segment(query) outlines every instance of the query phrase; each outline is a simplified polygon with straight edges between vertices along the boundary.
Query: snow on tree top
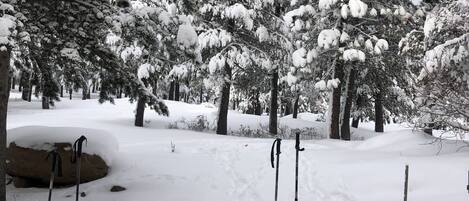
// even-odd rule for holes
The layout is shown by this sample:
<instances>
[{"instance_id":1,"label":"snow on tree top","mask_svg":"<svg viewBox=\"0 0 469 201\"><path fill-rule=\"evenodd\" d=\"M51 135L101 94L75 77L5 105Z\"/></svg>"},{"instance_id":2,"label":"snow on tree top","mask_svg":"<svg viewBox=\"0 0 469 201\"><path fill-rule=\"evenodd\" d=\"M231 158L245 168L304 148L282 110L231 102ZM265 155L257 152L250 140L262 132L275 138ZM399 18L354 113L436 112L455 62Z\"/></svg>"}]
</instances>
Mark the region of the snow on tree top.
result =
<instances>
[{"instance_id":1,"label":"snow on tree top","mask_svg":"<svg viewBox=\"0 0 469 201\"><path fill-rule=\"evenodd\" d=\"M459 6L462 6L469 7L469 0L458 0L458 2L457 2Z\"/></svg>"},{"instance_id":2,"label":"snow on tree top","mask_svg":"<svg viewBox=\"0 0 469 201\"><path fill-rule=\"evenodd\" d=\"M9 4L3 3L0 2L0 12L1 10L4 14L5 11L8 11L13 12L14 11L14 7L13 6Z\"/></svg>"},{"instance_id":3,"label":"snow on tree top","mask_svg":"<svg viewBox=\"0 0 469 201\"><path fill-rule=\"evenodd\" d=\"M233 5L226 8L224 12L225 16L232 19L242 19L246 29L251 30L253 29L254 23L253 18L252 20L251 15L253 15L253 10L248 9L243 5L239 3L237 3Z\"/></svg>"},{"instance_id":4,"label":"snow on tree top","mask_svg":"<svg viewBox=\"0 0 469 201\"><path fill-rule=\"evenodd\" d=\"M463 45L469 46L469 32L461 36L447 41L426 52L424 59L425 64L425 68L421 70L420 74L418 78L420 80L427 76L430 73L432 73L437 70L443 68L448 67L461 62L464 58L469 58L469 51Z\"/></svg>"},{"instance_id":5,"label":"snow on tree top","mask_svg":"<svg viewBox=\"0 0 469 201\"><path fill-rule=\"evenodd\" d=\"M339 38L341 35L340 31L337 29L326 29L321 31L318 37L318 46L322 48L326 49L326 50L338 45L339 41Z\"/></svg>"},{"instance_id":6,"label":"snow on tree top","mask_svg":"<svg viewBox=\"0 0 469 201\"><path fill-rule=\"evenodd\" d=\"M422 1L423 0L408 0L411 1L412 4L416 6L420 6L420 5Z\"/></svg>"},{"instance_id":7,"label":"snow on tree top","mask_svg":"<svg viewBox=\"0 0 469 201\"><path fill-rule=\"evenodd\" d=\"M327 89L326 82L323 80L318 81L320 82L315 83L314 88L321 90L325 90Z\"/></svg>"},{"instance_id":8,"label":"snow on tree top","mask_svg":"<svg viewBox=\"0 0 469 201\"><path fill-rule=\"evenodd\" d=\"M259 39L260 42L266 41L270 38L267 28L261 25L261 27L260 25L256 31L256 35Z\"/></svg>"},{"instance_id":9,"label":"snow on tree top","mask_svg":"<svg viewBox=\"0 0 469 201\"><path fill-rule=\"evenodd\" d=\"M375 54L379 55L380 54L384 51L388 50L389 46L387 41L383 39L379 39L376 43L374 49Z\"/></svg>"},{"instance_id":10,"label":"snow on tree top","mask_svg":"<svg viewBox=\"0 0 469 201\"><path fill-rule=\"evenodd\" d=\"M198 42L198 36L195 30L192 26L192 25L188 23L184 23L179 26L179 29L177 35L177 40L178 44L183 46L184 48L188 48L196 46Z\"/></svg>"},{"instance_id":11,"label":"snow on tree top","mask_svg":"<svg viewBox=\"0 0 469 201\"><path fill-rule=\"evenodd\" d=\"M49 151L54 149L54 143L69 143L73 145L76 139L83 135L88 139L83 148L83 153L101 156L108 166L111 164L115 154L117 153L119 149L117 139L112 135L102 130L74 127L56 127L34 126L28 126L24 127L20 127L8 130L7 147L13 142L19 147L28 148L36 150L42 150Z\"/></svg>"},{"instance_id":12,"label":"snow on tree top","mask_svg":"<svg viewBox=\"0 0 469 201\"><path fill-rule=\"evenodd\" d=\"M299 8L292 10L286 13L283 18L285 22L285 23L289 25L293 23L293 18L297 17L298 16L302 16L308 14L314 14L315 12L314 8L310 5L301 5Z\"/></svg>"},{"instance_id":13,"label":"snow on tree top","mask_svg":"<svg viewBox=\"0 0 469 201\"><path fill-rule=\"evenodd\" d=\"M338 0L319 0L319 9L324 10L330 9L332 6L336 4Z\"/></svg>"},{"instance_id":14,"label":"snow on tree top","mask_svg":"<svg viewBox=\"0 0 469 201\"><path fill-rule=\"evenodd\" d=\"M366 57L364 53L362 51L355 49L348 49L343 52L343 59L346 61L359 61L364 62Z\"/></svg>"},{"instance_id":15,"label":"snow on tree top","mask_svg":"<svg viewBox=\"0 0 469 201\"><path fill-rule=\"evenodd\" d=\"M10 39L12 32L11 32L16 26L15 19L13 16L7 15L2 16L4 17L0 17L0 45L10 45L13 43Z\"/></svg>"},{"instance_id":16,"label":"snow on tree top","mask_svg":"<svg viewBox=\"0 0 469 201\"><path fill-rule=\"evenodd\" d=\"M307 52L306 49L302 48L299 49L293 52L292 57L293 61L292 61L294 66L297 67L304 67L306 65L307 61L306 56Z\"/></svg>"},{"instance_id":17,"label":"snow on tree top","mask_svg":"<svg viewBox=\"0 0 469 201\"><path fill-rule=\"evenodd\" d=\"M149 78L150 74L153 70L154 69L152 65L148 63L146 63L141 65L140 65L138 69L138 73L137 75L139 79L145 78Z\"/></svg>"},{"instance_id":18,"label":"snow on tree top","mask_svg":"<svg viewBox=\"0 0 469 201\"><path fill-rule=\"evenodd\" d=\"M231 34L224 30L217 30L213 29L202 33L198 36L199 46L200 44L200 49L202 50L206 48L219 47L226 46L232 39Z\"/></svg>"},{"instance_id":19,"label":"snow on tree top","mask_svg":"<svg viewBox=\"0 0 469 201\"><path fill-rule=\"evenodd\" d=\"M353 17L360 18L366 15L368 6L367 5L367 4L359 0L350 0L348 4L348 5L350 12L350 13Z\"/></svg>"}]
</instances>

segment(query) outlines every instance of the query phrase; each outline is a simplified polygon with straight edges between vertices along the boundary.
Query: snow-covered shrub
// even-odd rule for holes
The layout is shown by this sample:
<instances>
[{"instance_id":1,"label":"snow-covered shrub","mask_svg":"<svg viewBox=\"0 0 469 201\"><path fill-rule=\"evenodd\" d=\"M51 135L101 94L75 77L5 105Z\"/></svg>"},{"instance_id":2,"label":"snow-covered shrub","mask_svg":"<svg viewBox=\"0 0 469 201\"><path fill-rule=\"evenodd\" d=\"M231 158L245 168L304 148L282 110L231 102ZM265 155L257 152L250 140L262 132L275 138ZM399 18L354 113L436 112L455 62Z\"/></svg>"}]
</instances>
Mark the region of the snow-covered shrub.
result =
<instances>
[{"instance_id":1,"label":"snow-covered shrub","mask_svg":"<svg viewBox=\"0 0 469 201\"><path fill-rule=\"evenodd\" d=\"M191 120L188 120L183 118L177 121L168 124L168 129L181 129L199 131L199 132L204 131L213 130L211 127L210 123L205 115L198 115L198 116Z\"/></svg>"},{"instance_id":2,"label":"snow-covered shrub","mask_svg":"<svg viewBox=\"0 0 469 201\"><path fill-rule=\"evenodd\" d=\"M247 137L254 138L268 138L272 137L272 136L268 134L268 131L258 128L254 129L249 126L240 125L240 126L239 130L230 132L230 135L235 136Z\"/></svg>"},{"instance_id":3,"label":"snow-covered shrub","mask_svg":"<svg viewBox=\"0 0 469 201\"><path fill-rule=\"evenodd\" d=\"M257 128L252 128L248 126L241 125L238 131L231 131L230 135L237 136L255 138L269 138L278 137L284 139L295 139L297 131L300 133L300 138L306 140L313 140L324 139L328 137L325 133L321 133L317 128L311 127L295 128L294 130L286 125L280 125L278 128L278 134L274 136L268 132L268 125L261 125Z\"/></svg>"}]
</instances>

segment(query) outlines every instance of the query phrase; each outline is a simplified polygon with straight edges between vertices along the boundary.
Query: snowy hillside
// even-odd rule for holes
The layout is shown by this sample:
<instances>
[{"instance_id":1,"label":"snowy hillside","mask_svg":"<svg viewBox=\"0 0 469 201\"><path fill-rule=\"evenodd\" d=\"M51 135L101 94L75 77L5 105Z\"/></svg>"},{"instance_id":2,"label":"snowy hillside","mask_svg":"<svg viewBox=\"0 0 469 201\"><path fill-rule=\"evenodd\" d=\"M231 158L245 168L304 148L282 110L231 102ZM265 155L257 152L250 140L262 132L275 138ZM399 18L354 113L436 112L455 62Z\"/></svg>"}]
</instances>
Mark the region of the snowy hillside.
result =
<instances>
[{"instance_id":1,"label":"snowy hillside","mask_svg":"<svg viewBox=\"0 0 469 201\"><path fill-rule=\"evenodd\" d=\"M135 106L128 103L127 99L117 100L115 105L107 104L101 105L95 100L64 100L51 110L41 110L38 106L38 102L27 103L13 99L10 100L8 125L9 129L30 125L84 127L104 130L118 138L120 151L114 161L110 174L104 178L93 182L82 184L81 189L87 194L80 200L89 201L199 201L206 200L235 201L273 201L275 172L270 166L270 150L273 139L258 139L218 135L187 130L167 129L169 124L182 118L191 119L204 113L209 119L213 117L216 109L206 105L196 105L167 101L171 117L158 116L151 111L146 112L146 122L144 128L133 127L133 111ZM336 201L388 201L403 200L404 166L409 163L410 169L409 200L416 201L439 201L443 200L460 201L467 200L468 195L465 189L467 175L468 149L458 149L466 144L455 142L443 142L442 147L437 144L428 144L435 139L401 125L388 125L384 134L361 141L319 140L302 140L302 145L306 150L300 154L299 200ZM280 157L280 175L279 200L292 200L294 193L294 140L284 140ZM46 200L48 189L29 188L18 189L9 184L7 188L7 200L24 201ZM229 128L238 128L241 124L255 126L268 120L263 116L244 115L234 111L229 112ZM296 127L323 126L312 115L302 114L298 120L285 117L280 120ZM62 201L74 200L74 186L55 190L53 196L53 200ZM365 128L351 131L356 135L371 136L366 124L362 124ZM126 187L126 191L115 193L108 191L114 184ZM175 153L171 153L171 142L176 145Z\"/></svg>"}]
</instances>

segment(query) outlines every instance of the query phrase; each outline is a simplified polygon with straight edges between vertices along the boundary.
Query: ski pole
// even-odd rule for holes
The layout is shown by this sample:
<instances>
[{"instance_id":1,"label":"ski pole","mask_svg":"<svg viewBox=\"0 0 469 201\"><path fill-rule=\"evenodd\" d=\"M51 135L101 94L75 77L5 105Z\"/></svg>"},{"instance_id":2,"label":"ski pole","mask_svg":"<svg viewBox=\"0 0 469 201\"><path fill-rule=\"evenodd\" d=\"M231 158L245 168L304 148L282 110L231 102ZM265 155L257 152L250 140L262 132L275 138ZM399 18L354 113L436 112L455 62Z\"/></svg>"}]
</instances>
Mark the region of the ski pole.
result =
<instances>
[{"instance_id":1,"label":"ski pole","mask_svg":"<svg viewBox=\"0 0 469 201\"><path fill-rule=\"evenodd\" d=\"M278 189L279 171L279 157L281 153L281 140L282 139L278 138L273 142L271 152L271 162L272 168L276 168L276 172L275 189L275 201L277 201L278 193ZM277 155L276 162L276 166L274 166L274 157L275 159L274 153L274 147L276 147L276 153L275 155Z\"/></svg>"},{"instance_id":2,"label":"ski pole","mask_svg":"<svg viewBox=\"0 0 469 201\"><path fill-rule=\"evenodd\" d=\"M295 145L296 153L296 159L295 176L295 201L298 201L298 175L299 157L299 153L300 151L304 151L304 148L300 148L300 132L297 131L296 134L296 141Z\"/></svg>"},{"instance_id":3,"label":"ski pole","mask_svg":"<svg viewBox=\"0 0 469 201\"><path fill-rule=\"evenodd\" d=\"M50 178L49 191L48 201L51 201L51 199L53 188L55 176L61 177L62 175L62 160L60 155L55 148L54 150L50 151L47 157L47 160L51 155L52 157L52 162Z\"/></svg>"},{"instance_id":4,"label":"ski pole","mask_svg":"<svg viewBox=\"0 0 469 201\"><path fill-rule=\"evenodd\" d=\"M72 163L75 163L76 165L76 201L80 200L79 199L79 194L80 176L81 164L82 146L84 141L88 142L87 141L87 138L84 136L82 136L76 140L73 146L73 151L74 153L72 157Z\"/></svg>"}]
</instances>

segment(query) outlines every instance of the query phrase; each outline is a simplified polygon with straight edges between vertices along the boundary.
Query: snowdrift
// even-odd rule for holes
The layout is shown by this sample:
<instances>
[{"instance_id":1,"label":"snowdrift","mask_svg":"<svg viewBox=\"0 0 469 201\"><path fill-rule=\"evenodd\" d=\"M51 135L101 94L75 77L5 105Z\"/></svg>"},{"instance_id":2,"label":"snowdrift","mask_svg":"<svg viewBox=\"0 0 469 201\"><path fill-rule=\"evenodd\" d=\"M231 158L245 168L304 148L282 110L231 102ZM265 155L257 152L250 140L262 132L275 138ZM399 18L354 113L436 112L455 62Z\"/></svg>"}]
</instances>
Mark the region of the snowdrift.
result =
<instances>
[{"instance_id":1,"label":"snowdrift","mask_svg":"<svg viewBox=\"0 0 469 201\"><path fill-rule=\"evenodd\" d=\"M87 136L88 142L84 144L83 152L92 155L97 155L103 158L107 165L111 165L115 154L118 152L118 141L114 136L102 130L76 127L57 127L35 126L28 126L24 127L20 127L8 130L7 146L9 146L11 142L15 142L16 146L38 150L42 150L49 151L53 149L55 143L68 143L72 144L82 135Z\"/></svg>"}]
</instances>

